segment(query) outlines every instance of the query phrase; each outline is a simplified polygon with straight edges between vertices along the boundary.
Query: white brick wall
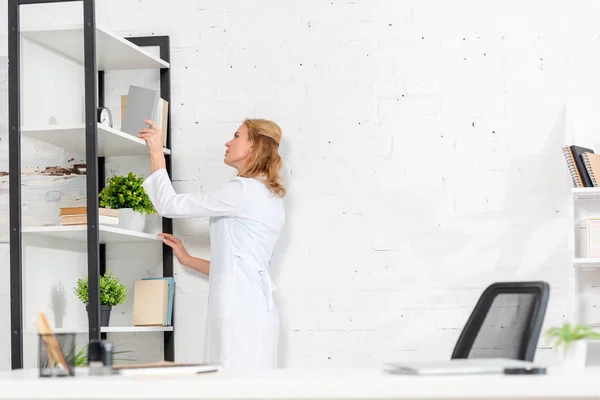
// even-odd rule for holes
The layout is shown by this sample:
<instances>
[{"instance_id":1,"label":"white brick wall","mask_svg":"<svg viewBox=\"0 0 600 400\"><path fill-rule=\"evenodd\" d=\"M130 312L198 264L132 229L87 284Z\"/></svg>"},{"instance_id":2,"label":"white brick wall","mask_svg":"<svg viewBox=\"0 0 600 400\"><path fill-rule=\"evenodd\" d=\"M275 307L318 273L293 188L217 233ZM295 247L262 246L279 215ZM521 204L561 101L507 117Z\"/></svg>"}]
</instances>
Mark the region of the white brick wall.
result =
<instances>
[{"instance_id":1,"label":"white brick wall","mask_svg":"<svg viewBox=\"0 0 600 400\"><path fill-rule=\"evenodd\" d=\"M173 174L180 190L207 190L233 174L221 162L224 143L244 117L265 117L279 122L285 132L282 147L289 192L286 202L288 220L273 266L282 316L281 366L379 366L384 359L448 358L461 328L481 291L494 280L543 279L553 284L547 324L560 323L566 309L568 178L559 146L569 141L564 104L574 104L590 130L574 132L580 144L599 147L594 135L600 127L600 84L595 1L566 2L537 0L490 2L460 0L300 1L202 1L178 0L169 4L161 0L97 0L97 21L124 35L170 34L172 49ZM207 283L201 277L177 266L177 359L201 359ZM183 235L190 252L199 256L210 256L204 221L176 221L175 234ZM0 50L6 55L6 2L0 0ZM0 317L8 321L6 294L1 294ZM32 10L27 16L45 22L48 14ZM541 350L541 356L551 360L552 353ZM51 23L69 18L63 13Z\"/></svg>"}]
</instances>

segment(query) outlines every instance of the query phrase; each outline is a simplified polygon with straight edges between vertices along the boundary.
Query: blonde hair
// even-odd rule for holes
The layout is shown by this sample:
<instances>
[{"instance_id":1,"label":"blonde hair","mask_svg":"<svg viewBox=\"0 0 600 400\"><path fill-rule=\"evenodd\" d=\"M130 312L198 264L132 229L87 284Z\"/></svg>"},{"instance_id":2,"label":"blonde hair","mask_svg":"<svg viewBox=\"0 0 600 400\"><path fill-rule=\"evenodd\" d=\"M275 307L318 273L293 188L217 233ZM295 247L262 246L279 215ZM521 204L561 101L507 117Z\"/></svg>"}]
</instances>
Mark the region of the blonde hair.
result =
<instances>
[{"instance_id":1,"label":"blonde hair","mask_svg":"<svg viewBox=\"0 0 600 400\"><path fill-rule=\"evenodd\" d=\"M249 139L252 145L252 150L246 167L244 171L239 173L238 176L249 178L263 177L266 185L271 192L279 197L285 196L286 192L285 188L281 183L280 171L282 164L282 160L279 154L278 150L282 135L280 127L273 121L262 119L245 119L244 123L248 130L249 134Z\"/></svg>"}]
</instances>

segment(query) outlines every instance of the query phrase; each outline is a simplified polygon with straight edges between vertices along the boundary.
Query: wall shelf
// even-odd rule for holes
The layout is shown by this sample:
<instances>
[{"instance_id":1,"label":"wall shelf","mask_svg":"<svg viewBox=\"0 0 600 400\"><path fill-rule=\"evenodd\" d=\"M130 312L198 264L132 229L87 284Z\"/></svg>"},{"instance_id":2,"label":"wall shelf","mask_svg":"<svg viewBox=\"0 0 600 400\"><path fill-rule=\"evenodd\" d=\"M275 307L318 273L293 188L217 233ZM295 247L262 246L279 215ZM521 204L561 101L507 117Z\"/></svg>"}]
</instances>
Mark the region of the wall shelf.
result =
<instances>
[{"instance_id":1,"label":"wall shelf","mask_svg":"<svg viewBox=\"0 0 600 400\"><path fill-rule=\"evenodd\" d=\"M597 269L600 268L600 258L575 258L573 261L573 265L578 268L593 268Z\"/></svg>"},{"instance_id":2,"label":"wall shelf","mask_svg":"<svg viewBox=\"0 0 600 400\"><path fill-rule=\"evenodd\" d=\"M20 26L19 9L30 2L10 0L8 4L8 20L12 21L8 31L7 55L11 61L8 65L8 120L18 128L9 129L9 163L10 255L11 369L24 368L23 333L31 333L29 329L24 330L23 254L22 239L52 238L83 243L87 250L87 270L90 292L95 298L89 305L89 327L80 321L82 327L56 330L57 332L73 330L79 333L87 333L90 341L106 337L106 333L131 332L161 332L163 336L163 355L165 361L174 361L175 327L99 327L99 278L107 271L106 243L160 243L162 250L162 277L173 277L173 253L170 247L163 245L159 235L121 229L114 225L40 226L22 227L21 136L27 137L57 146L66 150L77 152L86 159L86 205L91 214L96 218L99 201L98 196L105 183L105 157L149 155L146 143L138 137L98 124L97 109L105 105L105 70L139 70L158 69L160 77L160 97L171 105L170 36L152 34L147 36L123 37L96 25L95 0L83 0L83 20L81 24L53 27L50 15L41 30ZM22 119L21 89L22 46L21 39L26 39L52 53L81 66L84 80L82 96L85 119L83 123L78 119L67 121L67 125L43 126L27 126ZM171 110L169 106L167 133L167 149L164 149L167 173L171 174ZM173 233L173 225L170 219L162 217L162 232ZM44 93L40 91L35 96L49 96L47 101L55 101L56 92ZM35 4L61 2L70 0L36 0ZM159 56L155 56L149 47L158 48ZM82 79L77 73L72 79Z\"/></svg>"},{"instance_id":3,"label":"wall shelf","mask_svg":"<svg viewBox=\"0 0 600 400\"><path fill-rule=\"evenodd\" d=\"M50 126L39 128L22 127L21 131L22 135L37 140L74 151L85 156L85 137L84 124L79 125L67 126ZM146 143L143 139L134 136L112 128L98 125L98 157L123 156L148 155L148 149ZM164 149L165 154L171 154L170 150Z\"/></svg>"},{"instance_id":4,"label":"wall shelf","mask_svg":"<svg viewBox=\"0 0 600 400\"><path fill-rule=\"evenodd\" d=\"M101 332L106 333L133 333L156 332L173 332L173 326L109 326L107 327L101 327ZM88 333L88 327L81 327L79 328L53 328L53 333L70 333L83 334ZM25 333L30 334L37 334L37 330L32 328L25 330Z\"/></svg>"},{"instance_id":5,"label":"wall shelf","mask_svg":"<svg viewBox=\"0 0 600 400\"><path fill-rule=\"evenodd\" d=\"M103 28L96 27L96 59L97 69L101 71L112 70L170 68L169 63L154 56L127 40ZM82 65L84 61L84 44L83 25L80 24L64 27L37 29L21 29L21 35L43 46L49 50L53 51Z\"/></svg>"},{"instance_id":6,"label":"wall shelf","mask_svg":"<svg viewBox=\"0 0 600 400\"><path fill-rule=\"evenodd\" d=\"M101 327L101 332L112 333L128 333L149 332L168 332L173 331L173 326L130 326L114 327L110 326L108 327Z\"/></svg>"},{"instance_id":7,"label":"wall shelf","mask_svg":"<svg viewBox=\"0 0 600 400\"><path fill-rule=\"evenodd\" d=\"M23 235L31 235L55 238L59 239L79 241L83 242L87 241L87 225L78 225L76 226L51 226L29 227L24 227L22 231ZM101 244L122 243L149 242L160 242L161 240L157 235L146 233L126 230L111 226L103 225L99 226Z\"/></svg>"},{"instance_id":8,"label":"wall shelf","mask_svg":"<svg viewBox=\"0 0 600 400\"><path fill-rule=\"evenodd\" d=\"M574 200L596 199L600 199L600 187L586 187L582 188L572 188L571 190Z\"/></svg>"}]
</instances>

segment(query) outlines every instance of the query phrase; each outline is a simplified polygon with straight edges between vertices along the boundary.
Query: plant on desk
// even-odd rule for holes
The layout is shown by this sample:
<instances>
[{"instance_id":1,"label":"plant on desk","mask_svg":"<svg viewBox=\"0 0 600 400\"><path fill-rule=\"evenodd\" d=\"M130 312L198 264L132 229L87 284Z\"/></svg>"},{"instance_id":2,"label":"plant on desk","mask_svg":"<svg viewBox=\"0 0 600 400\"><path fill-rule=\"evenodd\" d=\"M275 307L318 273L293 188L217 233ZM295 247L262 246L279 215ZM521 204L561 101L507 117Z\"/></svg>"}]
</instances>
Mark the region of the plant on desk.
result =
<instances>
[{"instance_id":1,"label":"plant on desk","mask_svg":"<svg viewBox=\"0 0 600 400\"><path fill-rule=\"evenodd\" d=\"M119 228L137 231L144 231L146 219L146 214L154 214L156 212L146 192L142 185L143 181L143 177L137 177L134 173L130 172L127 176L112 175L107 181L106 185L99 194L101 207L107 207L113 209L119 209Z\"/></svg>"},{"instance_id":2,"label":"plant on desk","mask_svg":"<svg viewBox=\"0 0 600 400\"><path fill-rule=\"evenodd\" d=\"M74 359L71 363L76 367L84 367L88 365L88 344L86 344L74 355ZM138 361L134 358L129 358L131 357L124 358L119 355L126 354L134 352L130 350L116 350L123 344L117 344L114 346L113 357L113 362L117 363L120 362L133 362Z\"/></svg>"},{"instance_id":3,"label":"plant on desk","mask_svg":"<svg viewBox=\"0 0 600 400\"><path fill-rule=\"evenodd\" d=\"M127 287L119 281L110 271L101 276L100 279L100 300L101 322L101 326L108 326L112 307L123 303L127 297ZM89 314L88 281L88 276L79 278L75 287L75 292L78 298L86 305L86 309Z\"/></svg>"},{"instance_id":4,"label":"plant on desk","mask_svg":"<svg viewBox=\"0 0 600 400\"><path fill-rule=\"evenodd\" d=\"M580 371L584 369L586 360L587 346L587 340L592 339L600 339L600 333L596 332L590 326L580 324L572 325L568 323L564 323L561 327L553 327L547 330L545 334L547 340L554 343L554 347L559 353L562 360L563 366L566 370L575 371Z\"/></svg>"}]
</instances>

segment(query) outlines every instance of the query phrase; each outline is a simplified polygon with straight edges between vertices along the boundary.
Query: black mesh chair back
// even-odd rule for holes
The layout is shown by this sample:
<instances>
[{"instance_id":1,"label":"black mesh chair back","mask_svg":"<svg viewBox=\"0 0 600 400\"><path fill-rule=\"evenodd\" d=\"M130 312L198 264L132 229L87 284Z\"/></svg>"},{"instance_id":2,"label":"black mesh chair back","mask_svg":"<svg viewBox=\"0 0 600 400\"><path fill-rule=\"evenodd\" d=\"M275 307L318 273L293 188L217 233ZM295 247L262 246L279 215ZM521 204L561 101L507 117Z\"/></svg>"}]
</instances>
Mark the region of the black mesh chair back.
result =
<instances>
[{"instance_id":1,"label":"black mesh chair back","mask_svg":"<svg viewBox=\"0 0 600 400\"><path fill-rule=\"evenodd\" d=\"M467 358L504 358L533 361L546 311L550 290L547 282L499 282L491 285L484 291L474 309L460 335L451 357L452 359Z\"/></svg>"}]
</instances>

